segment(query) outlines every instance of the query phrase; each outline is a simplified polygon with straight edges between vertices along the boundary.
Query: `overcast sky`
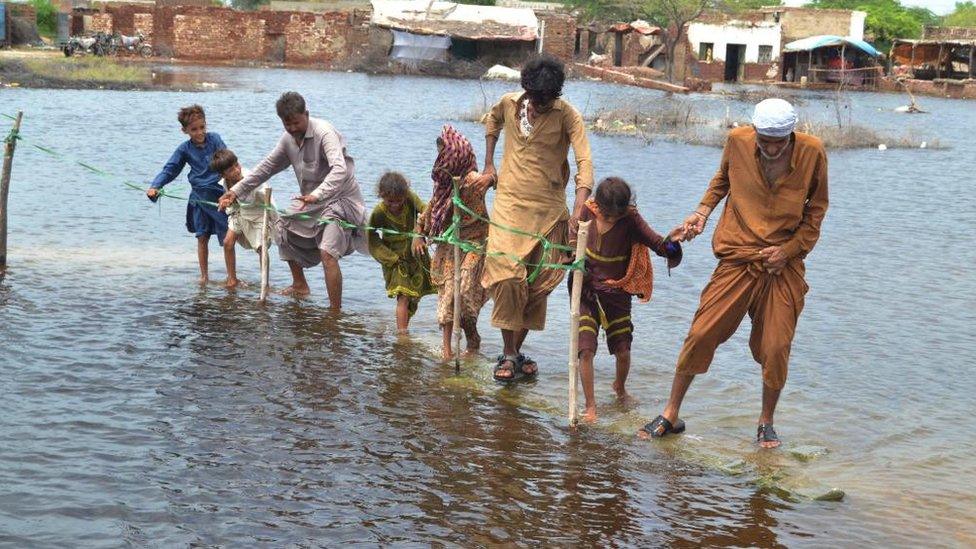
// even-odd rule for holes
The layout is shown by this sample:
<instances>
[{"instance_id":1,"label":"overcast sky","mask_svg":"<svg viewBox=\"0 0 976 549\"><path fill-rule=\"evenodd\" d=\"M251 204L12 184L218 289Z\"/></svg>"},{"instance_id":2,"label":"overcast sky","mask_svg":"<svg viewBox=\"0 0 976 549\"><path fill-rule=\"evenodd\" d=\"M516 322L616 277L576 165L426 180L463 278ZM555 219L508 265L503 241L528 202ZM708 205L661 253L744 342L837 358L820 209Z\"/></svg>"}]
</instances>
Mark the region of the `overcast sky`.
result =
<instances>
[{"instance_id":1,"label":"overcast sky","mask_svg":"<svg viewBox=\"0 0 976 549\"><path fill-rule=\"evenodd\" d=\"M937 14L942 15L952 12L955 6L956 0L902 0L902 4L910 6L916 6L928 8ZM789 6L802 6L808 0L786 0L784 3Z\"/></svg>"}]
</instances>

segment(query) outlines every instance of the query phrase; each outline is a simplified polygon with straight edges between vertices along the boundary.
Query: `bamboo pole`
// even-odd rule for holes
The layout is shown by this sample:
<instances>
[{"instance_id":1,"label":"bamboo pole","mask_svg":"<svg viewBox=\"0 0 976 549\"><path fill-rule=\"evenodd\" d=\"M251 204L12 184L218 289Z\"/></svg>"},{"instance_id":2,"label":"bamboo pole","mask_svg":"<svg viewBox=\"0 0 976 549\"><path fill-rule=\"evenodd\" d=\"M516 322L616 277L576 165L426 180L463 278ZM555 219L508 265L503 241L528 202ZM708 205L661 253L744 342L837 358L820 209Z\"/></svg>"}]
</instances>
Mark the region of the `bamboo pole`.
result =
<instances>
[{"instance_id":1,"label":"bamboo pole","mask_svg":"<svg viewBox=\"0 0 976 549\"><path fill-rule=\"evenodd\" d=\"M23 113L19 110L12 128L11 137L5 144L4 157L2 169L2 174L0 174L0 277L6 272L7 264L7 234L8 212L8 199L10 179L13 158L16 146L16 136L20 129Z\"/></svg>"},{"instance_id":2,"label":"bamboo pole","mask_svg":"<svg viewBox=\"0 0 976 549\"><path fill-rule=\"evenodd\" d=\"M265 303L269 292L269 253L268 232L268 226L270 214L272 189L269 185L264 189L264 210L262 224L261 247L261 286L259 302Z\"/></svg>"},{"instance_id":3,"label":"bamboo pole","mask_svg":"<svg viewBox=\"0 0 976 549\"><path fill-rule=\"evenodd\" d=\"M454 259L453 302L453 335L455 372L460 373L460 349L462 328L461 325L461 259L462 255L460 246L456 243L453 250ZM461 213L458 206L455 202L453 205L453 215L457 222L455 233L456 240L460 240L460 217ZM453 177L454 196L459 196L459 177Z\"/></svg>"},{"instance_id":4,"label":"bamboo pole","mask_svg":"<svg viewBox=\"0 0 976 549\"><path fill-rule=\"evenodd\" d=\"M845 85L846 73L846 43L842 43L841 54L841 86Z\"/></svg>"},{"instance_id":5,"label":"bamboo pole","mask_svg":"<svg viewBox=\"0 0 976 549\"><path fill-rule=\"evenodd\" d=\"M578 421L578 407L577 402L579 354L578 349L578 338L580 315L580 304L584 272L575 269L572 274L569 364L569 386L568 390L569 406L568 416L570 425L575 426ZM575 259L577 263L584 257L587 243L590 221L579 222Z\"/></svg>"}]
</instances>

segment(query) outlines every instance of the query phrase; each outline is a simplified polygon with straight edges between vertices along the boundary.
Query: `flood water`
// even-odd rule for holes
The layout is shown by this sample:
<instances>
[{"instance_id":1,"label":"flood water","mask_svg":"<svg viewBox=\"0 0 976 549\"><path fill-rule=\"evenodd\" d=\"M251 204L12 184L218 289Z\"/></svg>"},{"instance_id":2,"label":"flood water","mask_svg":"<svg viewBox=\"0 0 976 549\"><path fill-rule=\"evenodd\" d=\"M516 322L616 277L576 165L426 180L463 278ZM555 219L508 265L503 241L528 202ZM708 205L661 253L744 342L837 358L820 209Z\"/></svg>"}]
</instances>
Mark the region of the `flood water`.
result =
<instances>
[{"instance_id":1,"label":"flood water","mask_svg":"<svg viewBox=\"0 0 976 549\"><path fill-rule=\"evenodd\" d=\"M674 363L703 288L715 264L706 235L687 246L683 264L668 277L659 263L653 303L633 307L637 334L629 389L640 405L622 410L611 401L612 361L603 353L596 362L600 423L574 431L566 427L568 300L562 290L551 297L547 332L531 334L525 349L541 363L539 382L503 389L490 381L490 357L499 352L500 339L482 312L483 358L465 363L460 377L439 361L434 297L424 300L407 340L396 337L392 301L385 297L379 265L365 255L346 258L344 313L329 314L320 270L309 271L314 296L301 303L278 296L262 308L254 288L230 294L217 284L198 288L194 238L184 230L184 204L170 199L153 206L139 192L23 145L18 148L10 197L10 271L0 288L0 544L13 547L442 545L479 546L771 546L878 545L971 546L976 544L976 424L972 421L976 375L975 211L968 202L974 175L976 103L919 98L931 114L910 116L889 111L908 100L896 95L859 94L851 97L854 121L885 131L939 139L947 149L830 152L831 204L819 245L806 261L810 289L793 348L790 376L776 417L784 448L760 453L753 443L762 380L748 350L747 325L717 353L711 372L695 381L683 411L689 433L660 442L636 441L634 430L658 414L666 398ZM209 93L0 90L0 113L25 112L24 137L140 183L149 181L182 138L175 115L180 105L202 102L210 125L248 166L272 148L281 130L272 103L286 89L302 91L314 115L330 119L345 135L370 207L377 201L372 187L386 168L405 172L425 199L440 126L453 122L483 150L482 128L461 119L512 84L287 70L212 69L207 80L222 86ZM660 232L678 222L696 205L719 161L719 149L590 135L597 176L621 175L634 185L642 212ZM666 101L658 92L570 81L566 97L589 114L608 106ZM751 105L719 97L694 96L703 109L745 117ZM808 94L801 112L810 119L834 117L830 95ZM239 249L237 262L245 280L258 285L257 257ZM273 180L280 203L297 188L290 170ZM290 280L283 262L272 262L272 283L281 289ZM211 246L211 277L223 279L222 254ZM835 487L847 495L839 502L814 500ZM173 191L189 190L183 178Z\"/></svg>"}]
</instances>

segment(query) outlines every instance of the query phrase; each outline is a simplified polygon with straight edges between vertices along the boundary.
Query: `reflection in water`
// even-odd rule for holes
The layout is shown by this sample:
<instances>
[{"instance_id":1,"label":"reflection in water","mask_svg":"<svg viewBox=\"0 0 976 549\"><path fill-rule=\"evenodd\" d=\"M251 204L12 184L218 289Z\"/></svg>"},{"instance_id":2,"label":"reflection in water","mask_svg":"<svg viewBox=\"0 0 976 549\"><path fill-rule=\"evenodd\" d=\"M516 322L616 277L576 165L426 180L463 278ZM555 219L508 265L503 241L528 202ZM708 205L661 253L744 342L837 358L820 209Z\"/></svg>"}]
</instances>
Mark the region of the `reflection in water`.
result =
<instances>
[{"instance_id":1,"label":"reflection in water","mask_svg":"<svg viewBox=\"0 0 976 549\"><path fill-rule=\"evenodd\" d=\"M875 107L897 104L898 96L856 95L853 105L882 129L912 125L920 136L937 131L953 151L832 152L832 205L819 246L808 262L811 293L793 352L791 375L777 419L788 446L780 453L758 453L752 443L759 377L742 332L719 351L712 373L697 381L687 404L689 434L652 444L633 440L634 430L661 409L680 344L714 262L706 243L689 246L681 269L657 279L654 303L633 310L642 331L628 388L642 402L632 411L608 406L611 360L596 361L601 424L574 431L565 428L566 294L553 294L547 334L530 338L529 351L543 363L539 382L504 389L491 382L489 359L467 361L460 375L436 359L438 338L433 299L422 302L409 338L397 338L378 268L372 259L353 255L344 264L348 311L334 315L325 306L325 289L314 285L312 300L274 298L258 306L256 285L231 295L216 284L197 290L194 242L182 225L185 205L170 200L149 207L142 196L24 148L11 190L11 271L0 287L0 437L11 442L0 447L0 545L159 545L284 546L425 544L473 546L793 546L800 543L908 545L923 528L937 544L973 544L973 425L967 421L976 369L965 367L974 347L971 331L974 251L957 233L976 226L976 214L947 205L946 198L964 195L961 158L972 158L970 105L931 99L932 115L905 120ZM447 118L469 109L461 97L481 97L481 83L276 70L207 69L202 80L241 82L206 94L4 90L4 103L26 110L28 136L137 181L151 176L181 138L172 116L184 103L204 102L211 123L247 165L256 162L281 132L272 102L284 88L302 89L317 112L345 128L365 190L387 168L409 173L420 195L427 195L430 163L428 144ZM696 202L719 160L715 150L592 136L598 172L633 181L642 211L658 229L679 221ZM657 92L572 82L569 100L594 110L622 102L665 101ZM747 113L749 104L707 96L687 98L707 111ZM121 124L141 128L140 140L106 140ZM835 486L851 495L840 504L809 500ZM63 208L51 208L51 193L72 197L68 235ZM805 116L815 116L831 103L813 94L806 96ZM241 277L257 283L256 261L241 253ZM499 341L482 316L485 353L496 352ZM907 165L926 176L910 181L895 176L892 166ZM275 179L277 197L293 191L292 174ZM926 261L918 261L917 241L904 234L927 234ZM930 222L947 209L959 217L952 228ZM288 272L275 260L271 283L283 287ZM485 83L489 97L507 91L508 83ZM461 130L477 136L475 124L458 121ZM210 259L220 271L216 245Z\"/></svg>"}]
</instances>

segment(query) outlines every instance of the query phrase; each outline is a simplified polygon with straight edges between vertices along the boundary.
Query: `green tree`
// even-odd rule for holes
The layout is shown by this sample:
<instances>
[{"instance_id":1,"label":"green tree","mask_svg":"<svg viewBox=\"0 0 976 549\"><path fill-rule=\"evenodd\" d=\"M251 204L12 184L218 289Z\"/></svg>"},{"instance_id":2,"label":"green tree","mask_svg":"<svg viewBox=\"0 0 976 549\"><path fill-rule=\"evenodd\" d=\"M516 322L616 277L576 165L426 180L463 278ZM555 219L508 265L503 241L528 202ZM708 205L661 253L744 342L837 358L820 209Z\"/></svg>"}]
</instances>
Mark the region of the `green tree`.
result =
<instances>
[{"instance_id":1,"label":"green tree","mask_svg":"<svg viewBox=\"0 0 976 549\"><path fill-rule=\"evenodd\" d=\"M55 36L57 32L57 10L50 0L30 0L30 4L35 8L37 16L37 25L39 34L50 37Z\"/></svg>"},{"instance_id":2,"label":"green tree","mask_svg":"<svg viewBox=\"0 0 976 549\"><path fill-rule=\"evenodd\" d=\"M270 0L230 0L230 3L233 8L240 10L253 10L259 8L260 6L270 4Z\"/></svg>"},{"instance_id":3,"label":"green tree","mask_svg":"<svg viewBox=\"0 0 976 549\"><path fill-rule=\"evenodd\" d=\"M894 39L901 38L920 38L924 25L937 23L938 19L930 10L923 8L906 8L897 0L813 0L807 6L818 8L845 9L863 11L867 13L865 27L868 34L872 35L876 44L882 51L886 50Z\"/></svg>"},{"instance_id":4,"label":"green tree","mask_svg":"<svg viewBox=\"0 0 976 549\"><path fill-rule=\"evenodd\" d=\"M965 27L976 27L976 4L972 1L957 2L954 11L945 17L944 23L946 26Z\"/></svg>"},{"instance_id":5,"label":"green tree","mask_svg":"<svg viewBox=\"0 0 976 549\"><path fill-rule=\"evenodd\" d=\"M723 0L718 7L727 12L732 13L738 13L744 11L753 10L769 6L777 6L782 5L782 0Z\"/></svg>"}]
</instances>

